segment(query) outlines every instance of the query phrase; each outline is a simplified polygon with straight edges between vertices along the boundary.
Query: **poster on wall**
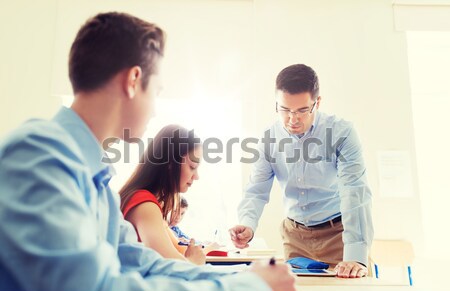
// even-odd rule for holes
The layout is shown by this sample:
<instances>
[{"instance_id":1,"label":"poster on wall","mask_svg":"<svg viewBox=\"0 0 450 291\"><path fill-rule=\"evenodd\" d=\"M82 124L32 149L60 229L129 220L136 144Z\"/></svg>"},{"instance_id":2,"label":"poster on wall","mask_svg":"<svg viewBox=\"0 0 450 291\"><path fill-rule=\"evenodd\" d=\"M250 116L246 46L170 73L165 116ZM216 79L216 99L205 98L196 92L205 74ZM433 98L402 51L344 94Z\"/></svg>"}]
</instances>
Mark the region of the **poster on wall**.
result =
<instances>
[{"instance_id":1,"label":"poster on wall","mask_svg":"<svg viewBox=\"0 0 450 291\"><path fill-rule=\"evenodd\" d=\"M413 197L413 185L411 161L409 151L392 150L378 151L378 172L380 196L383 197L402 198Z\"/></svg>"}]
</instances>

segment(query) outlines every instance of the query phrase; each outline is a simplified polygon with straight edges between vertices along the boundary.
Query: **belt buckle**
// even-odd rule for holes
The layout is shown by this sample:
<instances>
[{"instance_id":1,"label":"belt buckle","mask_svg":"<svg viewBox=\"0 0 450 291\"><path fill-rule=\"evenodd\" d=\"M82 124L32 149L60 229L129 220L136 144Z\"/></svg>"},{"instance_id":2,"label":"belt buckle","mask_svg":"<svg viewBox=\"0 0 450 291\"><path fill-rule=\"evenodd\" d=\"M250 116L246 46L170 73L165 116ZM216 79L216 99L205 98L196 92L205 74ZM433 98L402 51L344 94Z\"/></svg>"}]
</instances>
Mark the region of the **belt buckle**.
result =
<instances>
[{"instance_id":1,"label":"belt buckle","mask_svg":"<svg viewBox=\"0 0 450 291\"><path fill-rule=\"evenodd\" d=\"M301 227L307 228L309 227L304 224L300 223L296 221L295 220L296 228Z\"/></svg>"},{"instance_id":2,"label":"belt buckle","mask_svg":"<svg viewBox=\"0 0 450 291\"><path fill-rule=\"evenodd\" d=\"M294 220L296 225L296 228L300 227L308 229L311 228L305 224L298 222Z\"/></svg>"}]
</instances>

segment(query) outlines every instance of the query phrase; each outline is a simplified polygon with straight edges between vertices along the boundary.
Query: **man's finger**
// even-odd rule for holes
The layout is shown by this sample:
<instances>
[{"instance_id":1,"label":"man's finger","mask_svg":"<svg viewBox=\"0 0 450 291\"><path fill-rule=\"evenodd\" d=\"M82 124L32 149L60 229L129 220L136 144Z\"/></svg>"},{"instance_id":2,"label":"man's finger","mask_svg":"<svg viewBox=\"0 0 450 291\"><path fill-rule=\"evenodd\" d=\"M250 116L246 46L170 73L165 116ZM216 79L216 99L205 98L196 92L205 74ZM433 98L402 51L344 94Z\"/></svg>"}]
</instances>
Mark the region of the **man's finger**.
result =
<instances>
[{"instance_id":1,"label":"man's finger","mask_svg":"<svg viewBox=\"0 0 450 291\"><path fill-rule=\"evenodd\" d=\"M359 267L354 266L349 275L349 276L353 278L357 277L358 272L360 271Z\"/></svg>"},{"instance_id":2,"label":"man's finger","mask_svg":"<svg viewBox=\"0 0 450 291\"><path fill-rule=\"evenodd\" d=\"M240 249L243 249L249 247L249 245L247 244L235 244L236 247Z\"/></svg>"},{"instance_id":3,"label":"man's finger","mask_svg":"<svg viewBox=\"0 0 450 291\"><path fill-rule=\"evenodd\" d=\"M367 268L364 268L360 269L358 273L358 277L363 277L367 276L368 271Z\"/></svg>"},{"instance_id":4,"label":"man's finger","mask_svg":"<svg viewBox=\"0 0 450 291\"><path fill-rule=\"evenodd\" d=\"M239 233L238 235L237 233L237 237L240 241L241 240L247 239L246 238L245 234L241 233Z\"/></svg>"},{"instance_id":5,"label":"man's finger","mask_svg":"<svg viewBox=\"0 0 450 291\"><path fill-rule=\"evenodd\" d=\"M235 239L236 237L236 233L234 229L229 229L229 233L232 239Z\"/></svg>"}]
</instances>

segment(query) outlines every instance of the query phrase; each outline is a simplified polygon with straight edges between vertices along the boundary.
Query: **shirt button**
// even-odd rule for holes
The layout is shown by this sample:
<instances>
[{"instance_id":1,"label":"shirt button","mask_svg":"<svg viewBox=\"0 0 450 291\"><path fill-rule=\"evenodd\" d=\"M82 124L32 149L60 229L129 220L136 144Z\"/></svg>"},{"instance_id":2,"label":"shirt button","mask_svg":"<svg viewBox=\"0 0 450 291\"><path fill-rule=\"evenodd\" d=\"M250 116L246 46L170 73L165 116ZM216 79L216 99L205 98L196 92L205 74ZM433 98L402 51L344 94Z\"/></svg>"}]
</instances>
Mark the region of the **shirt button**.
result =
<instances>
[{"instance_id":1,"label":"shirt button","mask_svg":"<svg viewBox=\"0 0 450 291\"><path fill-rule=\"evenodd\" d=\"M304 206L301 208L304 210L307 208Z\"/></svg>"},{"instance_id":2,"label":"shirt button","mask_svg":"<svg viewBox=\"0 0 450 291\"><path fill-rule=\"evenodd\" d=\"M306 194L302 191L301 194L302 195Z\"/></svg>"},{"instance_id":3,"label":"shirt button","mask_svg":"<svg viewBox=\"0 0 450 291\"><path fill-rule=\"evenodd\" d=\"M298 182L301 182L301 178L298 178Z\"/></svg>"}]
</instances>

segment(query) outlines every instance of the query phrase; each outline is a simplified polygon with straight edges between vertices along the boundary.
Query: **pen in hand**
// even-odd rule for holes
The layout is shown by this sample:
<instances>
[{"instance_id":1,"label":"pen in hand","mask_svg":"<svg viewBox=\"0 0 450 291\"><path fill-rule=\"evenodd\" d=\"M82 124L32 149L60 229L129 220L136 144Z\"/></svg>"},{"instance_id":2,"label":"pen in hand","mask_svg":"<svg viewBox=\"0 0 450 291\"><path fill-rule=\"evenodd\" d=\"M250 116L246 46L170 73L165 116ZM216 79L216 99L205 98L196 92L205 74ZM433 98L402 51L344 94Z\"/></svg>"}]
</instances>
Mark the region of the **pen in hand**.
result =
<instances>
[{"instance_id":1,"label":"pen in hand","mask_svg":"<svg viewBox=\"0 0 450 291\"><path fill-rule=\"evenodd\" d=\"M189 243L184 242L180 241L179 240L178 245L183 246L189 246ZM204 248L204 245L201 245L202 248Z\"/></svg>"}]
</instances>

